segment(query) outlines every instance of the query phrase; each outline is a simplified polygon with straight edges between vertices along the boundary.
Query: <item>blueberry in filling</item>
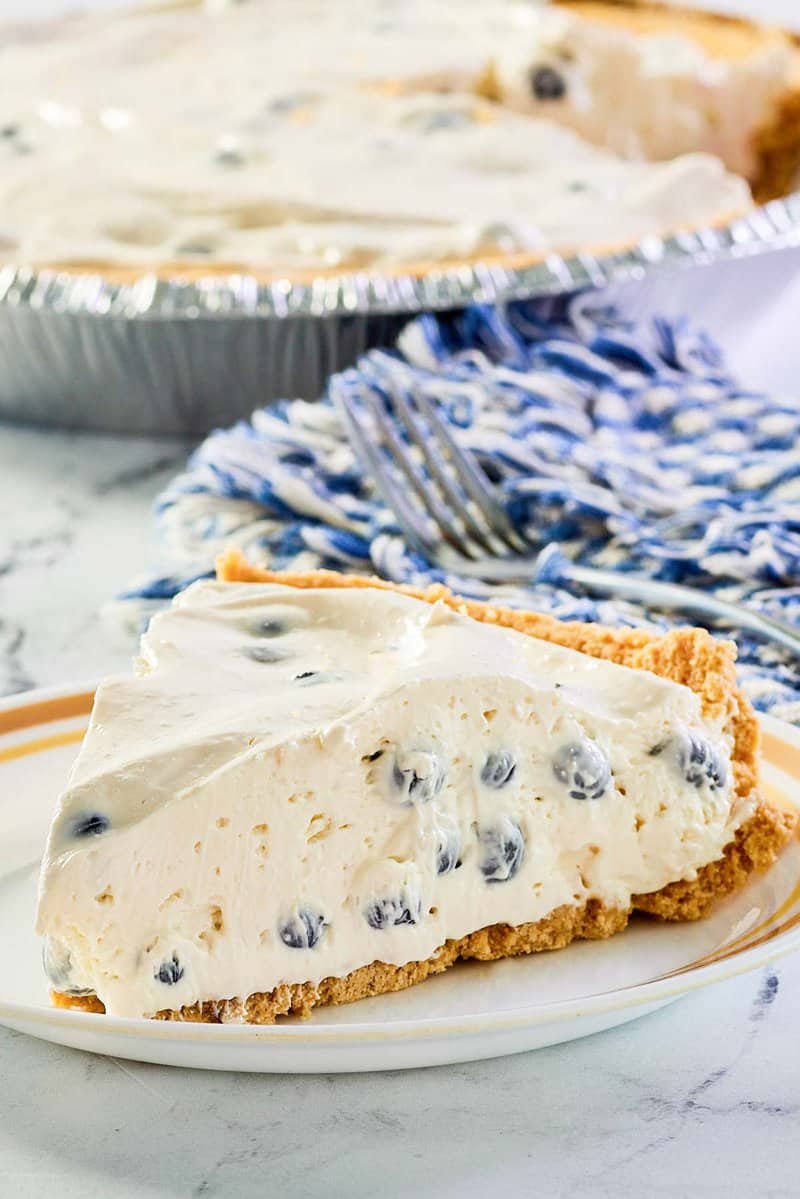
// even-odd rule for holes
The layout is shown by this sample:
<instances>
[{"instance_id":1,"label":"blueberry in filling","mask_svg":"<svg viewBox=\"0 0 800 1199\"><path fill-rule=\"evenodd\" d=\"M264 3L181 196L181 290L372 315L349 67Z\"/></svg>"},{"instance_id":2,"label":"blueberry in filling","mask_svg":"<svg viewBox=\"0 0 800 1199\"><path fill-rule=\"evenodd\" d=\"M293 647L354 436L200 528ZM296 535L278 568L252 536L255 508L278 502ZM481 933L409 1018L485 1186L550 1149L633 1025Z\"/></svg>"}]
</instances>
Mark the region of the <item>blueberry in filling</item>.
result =
<instances>
[{"instance_id":1,"label":"blueberry in filling","mask_svg":"<svg viewBox=\"0 0 800 1199\"><path fill-rule=\"evenodd\" d=\"M519 825L508 817L503 817L495 823L478 827L477 833L480 850L479 867L487 883L497 883L511 880L518 872L523 861L525 850L524 838Z\"/></svg>"},{"instance_id":2,"label":"blueberry in filling","mask_svg":"<svg viewBox=\"0 0 800 1199\"><path fill-rule=\"evenodd\" d=\"M61 992L78 996L92 993L92 987L81 987L76 985L73 976L73 966L69 950L60 942L48 936L43 943L42 956L43 964L46 975L55 989Z\"/></svg>"},{"instance_id":3,"label":"blueberry in filling","mask_svg":"<svg viewBox=\"0 0 800 1199\"><path fill-rule=\"evenodd\" d=\"M689 735L688 746L683 749L682 764L687 782L697 788L707 784L712 792L721 789L725 786L727 774L725 763L709 743L699 738Z\"/></svg>"},{"instance_id":4,"label":"blueberry in filling","mask_svg":"<svg viewBox=\"0 0 800 1199\"><path fill-rule=\"evenodd\" d=\"M110 829L110 821L108 817L100 813L92 812L75 817L71 822L69 828L70 834L76 838L100 835Z\"/></svg>"},{"instance_id":5,"label":"blueberry in filling","mask_svg":"<svg viewBox=\"0 0 800 1199\"><path fill-rule=\"evenodd\" d=\"M481 780L486 786L496 789L502 788L512 780L516 769L516 761L514 755L509 750L498 750L490 753L487 757L481 771Z\"/></svg>"},{"instance_id":6,"label":"blueberry in filling","mask_svg":"<svg viewBox=\"0 0 800 1199\"><path fill-rule=\"evenodd\" d=\"M472 119L468 113L458 111L444 110L421 114L416 114L415 121L427 133L431 133L456 128L461 128L470 124Z\"/></svg>"},{"instance_id":7,"label":"blueberry in filling","mask_svg":"<svg viewBox=\"0 0 800 1199\"><path fill-rule=\"evenodd\" d=\"M265 619L254 622L251 628L251 632L256 636L270 638L284 635L288 631L288 627L284 621L277 619Z\"/></svg>"},{"instance_id":8,"label":"blueberry in filling","mask_svg":"<svg viewBox=\"0 0 800 1199\"><path fill-rule=\"evenodd\" d=\"M69 980L71 972L71 955L65 947L48 936L42 945L42 959L45 972L51 983L59 990L64 990Z\"/></svg>"},{"instance_id":9,"label":"blueberry in filling","mask_svg":"<svg viewBox=\"0 0 800 1199\"><path fill-rule=\"evenodd\" d=\"M266 646L253 646L251 647L245 647L242 651L246 656L259 663L272 664L276 663L286 658L286 652Z\"/></svg>"},{"instance_id":10,"label":"blueberry in filling","mask_svg":"<svg viewBox=\"0 0 800 1199\"><path fill-rule=\"evenodd\" d=\"M277 97L269 103L269 110L276 113L290 113L298 109L313 103L318 99L318 94L313 92L301 92Z\"/></svg>"},{"instance_id":11,"label":"blueberry in filling","mask_svg":"<svg viewBox=\"0 0 800 1199\"><path fill-rule=\"evenodd\" d=\"M197 241L187 241L176 247L176 253L194 256L204 256L212 253L212 247L210 244Z\"/></svg>"},{"instance_id":12,"label":"blueberry in filling","mask_svg":"<svg viewBox=\"0 0 800 1199\"><path fill-rule=\"evenodd\" d=\"M727 781L727 765L714 747L701 737L690 732L667 737L650 749L649 756L659 756L665 752L669 753L686 782L697 789L707 786L712 793L724 788Z\"/></svg>"},{"instance_id":13,"label":"blueberry in filling","mask_svg":"<svg viewBox=\"0 0 800 1199\"><path fill-rule=\"evenodd\" d=\"M403 806L414 804L424 804L435 798L441 792L445 779L445 769L437 754L426 750L397 750L392 771L392 782Z\"/></svg>"},{"instance_id":14,"label":"blueberry in filling","mask_svg":"<svg viewBox=\"0 0 800 1199\"><path fill-rule=\"evenodd\" d=\"M421 901L417 898L413 900L405 893L399 895L377 899L370 902L364 910L364 916L369 926L374 929L384 929L396 926L417 924L421 914Z\"/></svg>"},{"instance_id":15,"label":"blueberry in filling","mask_svg":"<svg viewBox=\"0 0 800 1199\"><path fill-rule=\"evenodd\" d=\"M154 975L155 979L165 985L174 985L183 977L184 971L178 960L177 955L173 952L171 958L164 960L160 965Z\"/></svg>"},{"instance_id":16,"label":"blueberry in filling","mask_svg":"<svg viewBox=\"0 0 800 1199\"><path fill-rule=\"evenodd\" d=\"M294 676L295 680L300 682L315 678L319 675L319 671L308 670Z\"/></svg>"},{"instance_id":17,"label":"blueberry in filling","mask_svg":"<svg viewBox=\"0 0 800 1199\"><path fill-rule=\"evenodd\" d=\"M568 788L571 797L578 800L597 799L603 796L611 781L611 771L609 763L596 743L588 741L574 742L562 746L552 759L553 772L558 780Z\"/></svg>"},{"instance_id":18,"label":"blueberry in filling","mask_svg":"<svg viewBox=\"0 0 800 1199\"><path fill-rule=\"evenodd\" d=\"M245 162L245 156L241 151L233 146L227 145L221 145L216 150L214 154L214 159L219 165L227 167L237 167L242 166Z\"/></svg>"},{"instance_id":19,"label":"blueberry in filling","mask_svg":"<svg viewBox=\"0 0 800 1199\"><path fill-rule=\"evenodd\" d=\"M537 99L545 101L562 99L566 93L566 83L563 75L550 65L539 65L531 70L529 76L530 87L533 94Z\"/></svg>"},{"instance_id":20,"label":"blueberry in filling","mask_svg":"<svg viewBox=\"0 0 800 1199\"><path fill-rule=\"evenodd\" d=\"M450 873L461 865L460 858L461 843L459 834L457 830L453 829L441 833L437 844L436 855L436 875L442 875Z\"/></svg>"},{"instance_id":21,"label":"blueberry in filling","mask_svg":"<svg viewBox=\"0 0 800 1199\"><path fill-rule=\"evenodd\" d=\"M324 916L318 912L308 908L299 908L283 921L279 929L279 935L282 942L288 947L298 949L310 949L315 947L319 942L327 925Z\"/></svg>"}]
</instances>

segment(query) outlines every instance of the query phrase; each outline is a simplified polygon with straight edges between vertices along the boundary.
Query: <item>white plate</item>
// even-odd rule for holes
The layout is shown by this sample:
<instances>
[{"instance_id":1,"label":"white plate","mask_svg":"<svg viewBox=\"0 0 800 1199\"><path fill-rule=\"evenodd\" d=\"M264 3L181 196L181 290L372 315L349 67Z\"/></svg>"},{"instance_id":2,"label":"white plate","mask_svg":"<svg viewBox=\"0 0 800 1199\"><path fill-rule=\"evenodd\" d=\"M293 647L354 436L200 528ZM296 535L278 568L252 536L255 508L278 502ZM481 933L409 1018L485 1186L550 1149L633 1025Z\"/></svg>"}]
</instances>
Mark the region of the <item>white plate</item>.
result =
<instances>
[{"instance_id":1,"label":"white plate","mask_svg":"<svg viewBox=\"0 0 800 1199\"><path fill-rule=\"evenodd\" d=\"M579 943L561 951L490 964L466 963L407 991L316 1012L309 1021L288 1020L276 1026L180 1024L127 1019L51 1009L32 926L38 865L51 811L88 720L92 687L33 692L0 703L0 940L3 964L0 979L0 1023L50 1041L95 1052L157 1063L214 1069L274 1072L356 1071L425 1066L499 1056L578 1038L635 1019L697 988L758 967L800 947L800 843L794 841L775 868L704 921L679 926L639 918L625 933L605 942ZM789 727L765 718L765 787L800 805L800 735Z\"/></svg>"}]
</instances>

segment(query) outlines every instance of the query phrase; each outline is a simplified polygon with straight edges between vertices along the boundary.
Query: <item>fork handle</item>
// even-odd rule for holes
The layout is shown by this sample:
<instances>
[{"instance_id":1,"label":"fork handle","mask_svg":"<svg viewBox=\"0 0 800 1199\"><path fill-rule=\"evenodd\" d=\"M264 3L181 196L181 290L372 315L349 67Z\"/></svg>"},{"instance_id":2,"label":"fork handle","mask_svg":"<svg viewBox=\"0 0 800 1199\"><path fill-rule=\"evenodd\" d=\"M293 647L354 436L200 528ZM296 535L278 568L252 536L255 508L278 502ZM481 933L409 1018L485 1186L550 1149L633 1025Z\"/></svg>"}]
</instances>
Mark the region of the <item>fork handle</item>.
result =
<instances>
[{"instance_id":1,"label":"fork handle","mask_svg":"<svg viewBox=\"0 0 800 1199\"><path fill-rule=\"evenodd\" d=\"M646 605L667 610L692 612L723 620L783 646L800 656L800 634L787 624L739 605L721 600L712 595L681 585L652 580L639 575L616 572L578 565L559 555L557 567L553 569L552 558L549 566L548 581L577 583L590 592L640 601ZM497 559L458 567L459 573L477 576L489 583L534 582L542 564L538 557L516 558L503 560Z\"/></svg>"}]
</instances>

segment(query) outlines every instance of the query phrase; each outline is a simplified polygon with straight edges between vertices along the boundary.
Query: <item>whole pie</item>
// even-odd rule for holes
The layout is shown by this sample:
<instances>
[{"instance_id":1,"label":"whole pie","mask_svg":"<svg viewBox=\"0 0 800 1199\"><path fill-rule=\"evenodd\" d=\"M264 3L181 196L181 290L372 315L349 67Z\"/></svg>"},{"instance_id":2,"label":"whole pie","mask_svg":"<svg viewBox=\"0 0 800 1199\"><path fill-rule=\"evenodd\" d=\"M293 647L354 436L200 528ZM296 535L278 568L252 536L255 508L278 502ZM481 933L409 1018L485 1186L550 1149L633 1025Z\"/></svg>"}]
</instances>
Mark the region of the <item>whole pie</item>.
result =
<instances>
[{"instance_id":1,"label":"whole pie","mask_svg":"<svg viewBox=\"0 0 800 1199\"><path fill-rule=\"evenodd\" d=\"M800 157L800 56L791 35L750 22L630 0L559 0L551 5L529 0L244 0L175 1L117 13L97 13L4 28L0 48L4 108L0 116L0 258L5 262L96 269L121 280L152 270L171 276L246 270L261 277L299 279L343 270L422 271L435 264L482 260L523 263L557 252L622 247L654 235L725 221L758 200L785 193L792 186Z\"/></svg>"},{"instance_id":2,"label":"whole pie","mask_svg":"<svg viewBox=\"0 0 800 1199\"><path fill-rule=\"evenodd\" d=\"M674 920L693 920L772 862L793 831L795 816L774 806L758 789L758 723L735 683L734 647L694 628L656 636L640 629L614 630L460 600L439 586L425 592L328 572L289 576L257 570L232 553L220 563L220 580L197 582L150 623L133 676L101 683L85 741L51 827L41 878L37 931L45 938L45 965L57 1005L130 1017L268 1023L285 1014L405 988L468 958L489 960L565 946L576 938L603 939L623 929L635 910Z\"/></svg>"}]
</instances>

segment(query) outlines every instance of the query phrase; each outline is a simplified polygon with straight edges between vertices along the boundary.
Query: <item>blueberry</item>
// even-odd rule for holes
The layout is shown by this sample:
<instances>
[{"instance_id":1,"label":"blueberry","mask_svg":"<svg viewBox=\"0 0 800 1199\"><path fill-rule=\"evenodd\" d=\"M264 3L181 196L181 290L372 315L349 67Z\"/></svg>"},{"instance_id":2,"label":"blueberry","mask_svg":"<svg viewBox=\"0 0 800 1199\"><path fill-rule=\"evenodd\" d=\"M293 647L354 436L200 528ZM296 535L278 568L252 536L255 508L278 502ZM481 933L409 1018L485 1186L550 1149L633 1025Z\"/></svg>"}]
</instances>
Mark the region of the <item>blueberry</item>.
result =
<instances>
[{"instance_id":1,"label":"blueberry","mask_svg":"<svg viewBox=\"0 0 800 1199\"><path fill-rule=\"evenodd\" d=\"M14 123L11 123L0 126L0 139L9 140L18 136L20 132L20 126Z\"/></svg>"},{"instance_id":2,"label":"blueberry","mask_svg":"<svg viewBox=\"0 0 800 1199\"><path fill-rule=\"evenodd\" d=\"M563 76L554 68L548 65L540 65L532 69L529 74L529 80L531 91L537 99L545 101L562 99L566 93L566 83Z\"/></svg>"},{"instance_id":3,"label":"blueberry","mask_svg":"<svg viewBox=\"0 0 800 1199\"><path fill-rule=\"evenodd\" d=\"M71 836L78 838L100 835L110 829L110 819L101 813L93 812L83 814L73 819L70 824L69 829Z\"/></svg>"},{"instance_id":4,"label":"blueberry","mask_svg":"<svg viewBox=\"0 0 800 1199\"><path fill-rule=\"evenodd\" d=\"M156 971L154 976L156 980L166 985L174 985L183 977L184 971L178 960L177 955L173 952L172 957L163 961Z\"/></svg>"},{"instance_id":5,"label":"blueberry","mask_svg":"<svg viewBox=\"0 0 800 1199\"><path fill-rule=\"evenodd\" d=\"M181 244L176 247L176 253L181 255L198 256L204 256L212 253L212 245L199 241L188 241Z\"/></svg>"},{"instance_id":6,"label":"blueberry","mask_svg":"<svg viewBox=\"0 0 800 1199\"><path fill-rule=\"evenodd\" d=\"M73 995L86 995L92 993L93 988L76 986L73 976L73 966L69 950L59 941L48 936L44 941L42 949L43 966L48 979L56 990Z\"/></svg>"},{"instance_id":7,"label":"blueberry","mask_svg":"<svg viewBox=\"0 0 800 1199\"><path fill-rule=\"evenodd\" d=\"M246 160L244 154L241 150L226 139L222 139L215 151L214 156L215 161L220 165L227 167L238 167L244 165Z\"/></svg>"},{"instance_id":8,"label":"blueberry","mask_svg":"<svg viewBox=\"0 0 800 1199\"><path fill-rule=\"evenodd\" d=\"M318 94L313 92L304 92L300 92L277 97L270 102L269 107L270 111L277 113L289 113L313 103L318 99Z\"/></svg>"},{"instance_id":9,"label":"blueberry","mask_svg":"<svg viewBox=\"0 0 800 1199\"><path fill-rule=\"evenodd\" d=\"M426 133L430 133L457 128L463 128L471 124L473 119L469 113L451 110L443 111L436 111L416 115L415 121Z\"/></svg>"},{"instance_id":10,"label":"blueberry","mask_svg":"<svg viewBox=\"0 0 800 1199\"><path fill-rule=\"evenodd\" d=\"M310 949L315 947L322 937L326 924L324 916L313 910L306 908L298 908L295 912L283 921L279 929L279 934L282 941L287 947L298 949Z\"/></svg>"},{"instance_id":11,"label":"blueberry","mask_svg":"<svg viewBox=\"0 0 800 1199\"><path fill-rule=\"evenodd\" d=\"M317 677L320 672L311 670L302 672L294 677L295 681L302 682Z\"/></svg>"},{"instance_id":12,"label":"blueberry","mask_svg":"<svg viewBox=\"0 0 800 1199\"><path fill-rule=\"evenodd\" d=\"M713 792L724 788L727 780L727 769L726 764L715 748L699 735L687 731L667 737L652 747L649 752L649 756L658 756L668 750L685 781L698 789L706 785Z\"/></svg>"},{"instance_id":13,"label":"blueberry","mask_svg":"<svg viewBox=\"0 0 800 1199\"><path fill-rule=\"evenodd\" d=\"M288 630L287 622L277 619L262 619L254 622L250 627L250 631L256 636L270 638L284 635Z\"/></svg>"},{"instance_id":14,"label":"blueberry","mask_svg":"<svg viewBox=\"0 0 800 1199\"><path fill-rule=\"evenodd\" d=\"M697 788L707 785L712 792L725 788L727 778L726 764L715 749L703 739L689 735L688 752L684 752L683 761L685 776L688 782Z\"/></svg>"},{"instance_id":15,"label":"blueberry","mask_svg":"<svg viewBox=\"0 0 800 1199\"><path fill-rule=\"evenodd\" d=\"M421 913L421 900L417 898L412 900L405 892L399 895L377 899L370 902L364 910L365 919L371 928L378 929L404 925L414 925L418 923Z\"/></svg>"},{"instance_id":16,"label":"blueberry","mask_svg":"<svg viewBox=\"0 0 800 1199\"><path fill-rule=\"evenodd\" d=\"M577 800L598 799L604 794L611 780L611 771L609 763L600 749L595 743L587 740L582 742L572 742L561 747L552 760L552 768L557 779L568 787L570 796Z\"/></svg>"},{"instance_id":17,"label":"blueberry","mask_svg":"<svg viewBox=\"0 0 800 1199\"><path fill-rule=\"evenodd\" d=\"M502 817L499 821L491 825L479 827L477 832L480 849L480 869L488 883L496 883L508 881L517 874L524 858L525 848L524 838L519 825L508 817Z\"/></svg>"},{"instance_id":18,"label":"blueberry","mask_svg":"<svg viewBox=\"0 0 800 1199\"><path fill-rule=\"evenodd\" d=\"M400 796L400 801L404 806L427 803L439 794L444 784L446 772L439 758L434 752L425 750L406 750L396 752L392 773L393 784Z\"/></svg>"},{"instance_id":19,"label":"blueberry","mask_svg":"<svg viewBox=\"0 0 800 1199\"><path fill-rule=\"evenodd\" d=\"M264 662L269 663L282 662L286 655L282 649L273 649L267 645L246 645L242 651L248 658L252 658L254 662Z\"/></svg>"},{"instance_id":20,"label":"blueberry","mask_svg":"<svg viewBox=\"0 0 800 1199\"><path fill-rule=\"evenodd\" d=\"M496 789L502 788L512 780L516 769L516 761L513 754L507 750L492 751L488 756L481 771L481 780L486 786Z\"/></svg>"},{"instance_id":21,"label":"blueberry","mask_svg":"<svg viewBox=\"0 0 800 1199\"><path fill-rule=\"evenodd\" d=\"M436 875L443 875L451 872L460 866L460 860L461 842L459 834L456 828L440 832L436 853Z\"/></svg>"}]
</instances>

